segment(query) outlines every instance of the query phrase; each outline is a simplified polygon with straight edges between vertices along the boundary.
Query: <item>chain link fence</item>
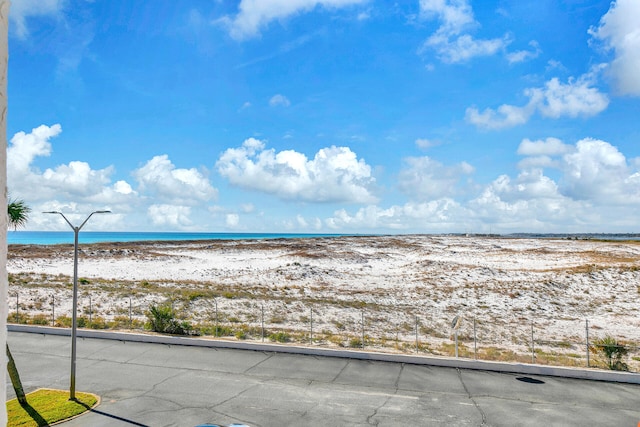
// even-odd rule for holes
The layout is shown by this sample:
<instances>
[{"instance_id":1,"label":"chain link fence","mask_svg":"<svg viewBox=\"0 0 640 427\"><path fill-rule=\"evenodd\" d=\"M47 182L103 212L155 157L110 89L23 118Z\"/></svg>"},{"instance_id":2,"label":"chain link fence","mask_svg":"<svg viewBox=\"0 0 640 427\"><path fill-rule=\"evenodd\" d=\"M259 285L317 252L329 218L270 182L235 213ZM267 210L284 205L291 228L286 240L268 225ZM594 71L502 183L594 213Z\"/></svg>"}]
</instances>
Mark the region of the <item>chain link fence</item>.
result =
<instances>
[{"instance_id":1,"label":"chain link fence","mask_svg":"<svg viewBox=\"0 0 640 427\"><path fill-rule=\"evenodd\" d=\"M588 320L563 320L561 339L552 331L552 325L542 317L505 323L504 319L481 320L481 311L447 317L429 314L424 308L402 306L383 310L369 308L366 304L349 303L339 307L293 300L289 301L244 299L221 295L210 297L197 292L176 298L138 294L108 298L101 294L94 296L88 292L82 292L78 300L77 326L81 328L131 330L152 333L157 326L158 315L178 328L167 331L210 339L239 340L279 343L283 345L314 346L383 352L406 353L510 362L640 371L640 347L637 342L616 338ZM62 327L72 327L71 288L42 296L10 294L8 302L9 314L7 322Z\"/></svg>"}]
</instances>

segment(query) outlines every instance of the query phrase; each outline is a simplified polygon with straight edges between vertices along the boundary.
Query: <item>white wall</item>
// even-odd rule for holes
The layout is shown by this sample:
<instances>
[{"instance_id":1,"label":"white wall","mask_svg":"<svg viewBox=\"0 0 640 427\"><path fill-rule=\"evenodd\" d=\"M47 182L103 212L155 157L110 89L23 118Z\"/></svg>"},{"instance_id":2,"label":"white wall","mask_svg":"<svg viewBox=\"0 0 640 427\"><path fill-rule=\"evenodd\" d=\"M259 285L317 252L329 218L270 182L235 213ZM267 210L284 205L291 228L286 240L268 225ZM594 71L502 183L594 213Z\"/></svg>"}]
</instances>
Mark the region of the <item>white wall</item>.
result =
<instances>
[{"instance_id":1,"label":"white wall","mask_svg":"<svg viewBox=\"0 0 640 427\"><path fill-rule=\"evenodd\" d=\"M4 213L0 215L0 346L5 348L7 336L6 320L8 312L7 303L7 295L8 283L6 263L7 259L7 185L6 162L7 145L6 130L7 102L8 24L10 0L0 0L0 140L1 144L0 155L0 207ZM6 405L6 385L1 396L0 413L0 425L4 426L7 422ZM6 364L6 352L2 350L3 362L0 368L0 383L6 384L7 375Z\"/></svg>"}]
</instances>

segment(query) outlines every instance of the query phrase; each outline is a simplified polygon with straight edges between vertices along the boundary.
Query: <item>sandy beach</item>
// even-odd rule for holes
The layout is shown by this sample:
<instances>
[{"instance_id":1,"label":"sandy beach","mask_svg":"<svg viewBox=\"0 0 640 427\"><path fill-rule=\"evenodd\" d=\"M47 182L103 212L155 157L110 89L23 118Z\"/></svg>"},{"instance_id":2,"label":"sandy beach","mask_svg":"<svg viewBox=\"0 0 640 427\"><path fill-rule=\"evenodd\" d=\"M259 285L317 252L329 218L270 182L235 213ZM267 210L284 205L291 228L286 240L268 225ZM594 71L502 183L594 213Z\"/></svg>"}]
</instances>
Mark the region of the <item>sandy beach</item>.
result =
<instances>
[{"instance_id":1,"label":"sandy beach","mask_svg":"<svg viewBox=\"0 0 640 427\"><path fill-rule=\"evenodd\" d=\"M292 343L306 342L313 333L314 345L356 346L364 332L366 346L377 351L415 351L416 335L420 352L452 354L453 317L461 316L459 332L462 356L474 357L474 330L481 357L531 361L531 333L540 363L585 364L586 323L588 319L590 339L611 335L634 348L640 341L640 244L635 242L484 237L408 235L393 236L221 241L109 243L81 245L79 269L80 284L79 315L112 322L112 327L122 327L131 312L134 326L141 327L150 304L171 303L178 314L198 326L216 321L247 334L234 334L224 339L254 339L263 322L268 332L281 331ZM72 295L73 245L9 245L9 311L29 316L42 319L70 316ZM627 361L631 369L638 369L637 351L631 351Z\"/></svg>"}]
</instances>

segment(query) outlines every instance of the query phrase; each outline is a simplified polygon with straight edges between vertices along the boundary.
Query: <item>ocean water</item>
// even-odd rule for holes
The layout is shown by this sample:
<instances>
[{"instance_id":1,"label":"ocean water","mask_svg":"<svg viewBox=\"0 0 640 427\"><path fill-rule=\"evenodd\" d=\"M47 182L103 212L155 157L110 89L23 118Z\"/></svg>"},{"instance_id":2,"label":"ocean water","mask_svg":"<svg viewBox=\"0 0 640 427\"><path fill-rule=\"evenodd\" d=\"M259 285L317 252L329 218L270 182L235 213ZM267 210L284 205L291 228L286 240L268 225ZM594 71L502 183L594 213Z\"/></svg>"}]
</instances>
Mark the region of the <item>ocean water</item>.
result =
<instances>
[{"instance_id":1,"label":"ocean water","mask_svg":"<svg viewBox=\"0 0 640 427\"><path fill-rule=\"evenodd\" d=\"M329 237L344 236L340 234L305 234L283 233L209 233L179 232L102 232L80 231L79 236L79 243L120 242L151 241L227 240L259 239L294 238ZM67 232L35 231L7 231L7 244L30 244L45 245L64 244L68 243L73 244L74 240L74 234L71 230Z\"/></svg>"}]
</instances>

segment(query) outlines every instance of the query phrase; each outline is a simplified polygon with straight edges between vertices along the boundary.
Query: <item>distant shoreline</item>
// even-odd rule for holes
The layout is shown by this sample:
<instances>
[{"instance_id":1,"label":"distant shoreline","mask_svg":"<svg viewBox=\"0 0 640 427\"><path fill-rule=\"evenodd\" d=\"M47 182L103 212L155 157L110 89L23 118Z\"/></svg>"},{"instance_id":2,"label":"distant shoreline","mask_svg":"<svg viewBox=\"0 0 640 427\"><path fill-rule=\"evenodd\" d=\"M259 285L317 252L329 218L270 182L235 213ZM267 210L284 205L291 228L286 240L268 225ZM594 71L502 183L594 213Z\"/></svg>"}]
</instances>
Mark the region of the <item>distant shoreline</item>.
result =
<instances>
[{"instance_id":1,"label":"distant shoreline","mask_svg":"<svg viewBox=\"0 0 640 427\"><path fill-rule=\"evenodd\" d=\"M355 234L325 234L319 233L313 234L291 233L219 233L197 232L100 232L84 231L79 234L79 244L106 243L117 243L166 241L195 241L218 240L242 240L306 238L351 236ZM9 231L7 235L7 241L9 245L15 244L32 245L51 245L73 243L73 231Z\"/></svg>"},{"instance_id":2,"label":"distant shoreline","mask_svg":"<svg viewBox=\"0 0 640 427\"><path fill-rule=\"evenodd\" d=\"M348 237L353 236L382 236L391 234L325 233L242 233L220 232L106 232L84 231L79 234L79 244L106 243L117 243L175 241L241 240L290 239L319 238ZM431 236L438 236L508 238L541 238L579 240L640 240L640 233L520 233L500 234L466 233L397 233L398 236L420 235ZM7 244L12 245L51 245L73 243L73 231L7 231Z\"/></svg>"}]
</instances>

